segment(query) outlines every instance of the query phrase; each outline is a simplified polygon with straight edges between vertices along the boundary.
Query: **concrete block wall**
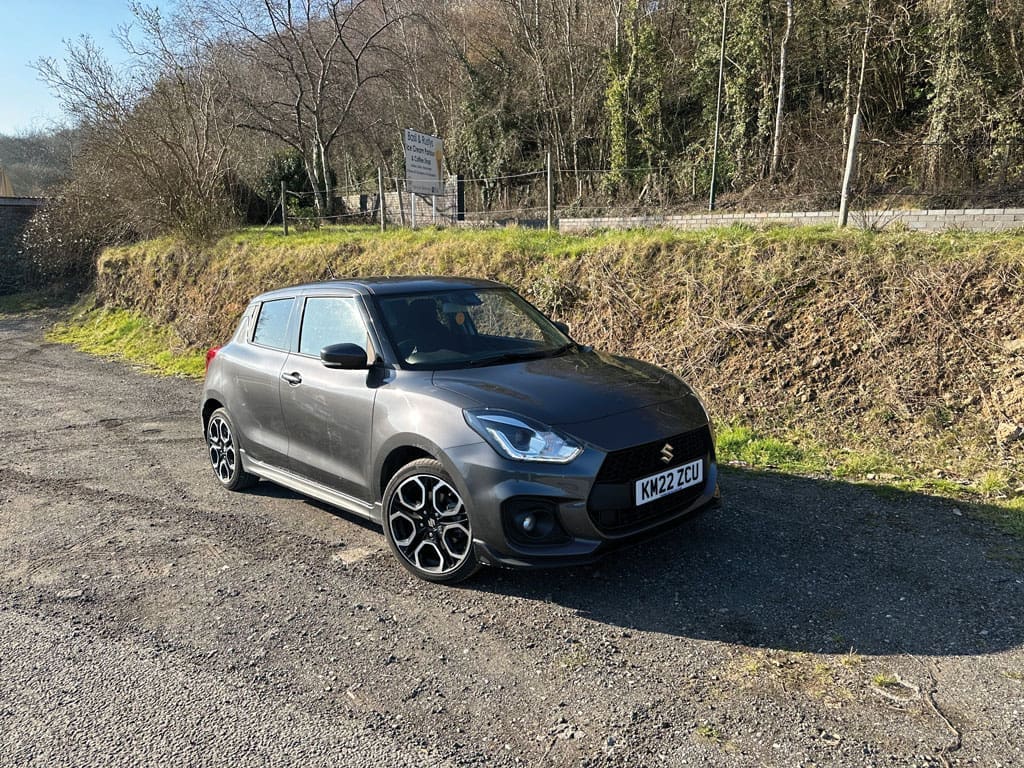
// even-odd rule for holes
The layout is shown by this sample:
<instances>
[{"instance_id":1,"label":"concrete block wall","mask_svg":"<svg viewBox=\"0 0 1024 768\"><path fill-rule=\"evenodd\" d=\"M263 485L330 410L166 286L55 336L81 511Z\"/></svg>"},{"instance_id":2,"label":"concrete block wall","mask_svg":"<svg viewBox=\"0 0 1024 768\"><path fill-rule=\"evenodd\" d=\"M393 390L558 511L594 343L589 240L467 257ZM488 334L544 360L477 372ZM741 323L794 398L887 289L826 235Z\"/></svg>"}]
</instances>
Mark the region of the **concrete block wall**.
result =
<instances>
[{"instance_id":1,"label":"concrete block wall","mask_svg":"<svg viewBox=\"0 0 1024 768\"><path fill-rule=\"evenodd\" d=\"M661 216L657 215L629 217L566 218L559 219L559 232L576 233L600 229L654 228L659 227L693 230L741 224L757 227L781 225L826 225L838 223L838 211L811 211L807 212L773 212L715 213ZM849 226L866 228L882 228L897 225L920 231L939 232L950 229L962 229L976 231L998 231L1012 229L1024 229L1024 208L1002 208L998 209L919 209L858 211L849 213Z\"/></svg>"},{"instance_id":2,"label":"concrete block wall","mask_svg":"<svg viewBox=\"0 0 1024 768\"><path fill-rule=\"evenodd\" d=\"M22 235L29 220L42 204L43 200L36 198L0 197L0 294L14 293L26 287L25 282L28 272L28 265L22 251Z\"/></svg>"},{"instance_id":3,"label":"concrete block wall","mask_svg":"<svg viewBox=\"0 0 1024 768\"><path fill-rule=\"evenodd\" d=\"M435 196L433 203L430 196L414 196L417 225L429 225L434 220L440 225L451 224L455 219L457 211L457 182L454 176L447 179L445 188L447 194ZM400 193L394 190L384 191L386 217L388 222L398 224L404 219L405 225L409 226L411 222L412 200L407 192ZM378 221L378 195L374 193L362 195L347 195L341 197L348 211L354 214L362 211L374 215L374 221ZM345 223L346 219L342 218L338 223Z\"/></svg>"}]
</instances>

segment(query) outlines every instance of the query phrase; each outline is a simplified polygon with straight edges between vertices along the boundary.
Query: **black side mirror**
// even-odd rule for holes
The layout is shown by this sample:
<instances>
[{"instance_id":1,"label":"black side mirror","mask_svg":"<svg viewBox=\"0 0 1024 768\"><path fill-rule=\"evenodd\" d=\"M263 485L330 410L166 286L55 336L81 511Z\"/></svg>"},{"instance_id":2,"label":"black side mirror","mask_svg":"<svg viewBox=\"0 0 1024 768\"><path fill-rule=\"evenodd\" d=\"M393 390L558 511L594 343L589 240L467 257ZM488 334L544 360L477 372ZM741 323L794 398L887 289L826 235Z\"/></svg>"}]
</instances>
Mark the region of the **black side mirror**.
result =
<instances>
[{"instance_id":1,"label":"black side mirror","mask_svg":"<svg viewBox=\"0 0 1024 768\"><path fill-rule=\"evenodd\" d=\"M564 334L569 337L570 331L569 327L566 323L559 321L552 321L553 325Z\"/></svg>"},{"instance_id":2,"label":"black side mirror","mask_svg":"<svg viewBox=\"0 0 1024 768\"><path fill-rule=\"evenodd\" d=\"M358 345L349 343L342 343L325 346L321 351L320 356L323 365L329 368L355 370L367 368L367 351Z\"/></svg>"}]
</instances>

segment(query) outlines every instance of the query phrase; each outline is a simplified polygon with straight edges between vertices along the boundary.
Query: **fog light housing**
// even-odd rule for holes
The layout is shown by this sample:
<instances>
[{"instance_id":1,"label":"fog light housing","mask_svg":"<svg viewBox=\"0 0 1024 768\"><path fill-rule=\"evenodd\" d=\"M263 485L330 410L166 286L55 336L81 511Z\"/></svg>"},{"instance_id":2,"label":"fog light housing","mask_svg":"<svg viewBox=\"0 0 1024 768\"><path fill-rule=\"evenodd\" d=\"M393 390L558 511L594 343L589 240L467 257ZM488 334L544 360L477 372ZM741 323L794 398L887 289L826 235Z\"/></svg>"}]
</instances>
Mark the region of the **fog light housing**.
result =
<instances>
[{"instance_id":1,"label":"fog light housing","mask_svg":"<svg viewBox=\"0 0 1024 768\"><path fill-rule=\"evenodd\" d=\"M505 501L502 507L503 526L508 539L518 544L529 546L539 546L556 544L568 541L569 537L560 524L557 511L558 507L557 503L550 499L530 497L518 497Z\"/></svg>"}]
</instances>

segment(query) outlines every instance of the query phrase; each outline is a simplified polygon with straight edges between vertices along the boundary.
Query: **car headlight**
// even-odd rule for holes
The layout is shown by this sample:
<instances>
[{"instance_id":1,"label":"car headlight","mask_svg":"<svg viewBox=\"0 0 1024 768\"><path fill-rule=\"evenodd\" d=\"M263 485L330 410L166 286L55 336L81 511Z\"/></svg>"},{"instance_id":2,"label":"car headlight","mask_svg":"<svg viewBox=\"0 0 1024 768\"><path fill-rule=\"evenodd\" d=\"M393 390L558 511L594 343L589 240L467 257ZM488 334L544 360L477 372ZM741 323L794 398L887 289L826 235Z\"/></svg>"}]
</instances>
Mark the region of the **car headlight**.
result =
<instances>
[{"instance_id":1,"label":"car headlight","mask_svg":"<svg viewBox=\"0 0 1024 768\"><path fill-rule=\"evenodd\" d=\"M557 463L562 464L569 463L581 453L584 448L571 438L533 420L505 412L485 410L468 410L464 412L467 423L489 443L501 455L512 460Z\"/></svg>"}]
</instances>

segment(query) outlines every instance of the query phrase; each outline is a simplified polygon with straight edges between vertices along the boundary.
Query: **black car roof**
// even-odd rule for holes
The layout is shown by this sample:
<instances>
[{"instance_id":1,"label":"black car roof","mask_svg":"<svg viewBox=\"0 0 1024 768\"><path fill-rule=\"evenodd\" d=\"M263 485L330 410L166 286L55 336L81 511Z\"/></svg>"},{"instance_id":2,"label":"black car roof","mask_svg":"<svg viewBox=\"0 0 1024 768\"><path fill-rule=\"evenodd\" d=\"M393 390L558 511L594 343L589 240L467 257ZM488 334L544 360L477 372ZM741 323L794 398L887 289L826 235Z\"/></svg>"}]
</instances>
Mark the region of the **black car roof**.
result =
<instances>
[{"instance_id":1,"label":"black car roof","mask_svg":"<svg viewBox=\"0 0 1024 768\"><path fill-rule=\"evenodd\" d=\"M485 279L456 277L424 276L379 276L325 281L302 284L274 290L257 296L254 300L263 300L315 293L327 293L333 291L342 291L363 294L385 295L423 293L463 289L482 288L504 288L503 284Z\"/></svg>"}]
</instances>

